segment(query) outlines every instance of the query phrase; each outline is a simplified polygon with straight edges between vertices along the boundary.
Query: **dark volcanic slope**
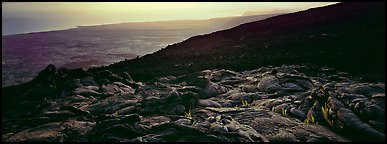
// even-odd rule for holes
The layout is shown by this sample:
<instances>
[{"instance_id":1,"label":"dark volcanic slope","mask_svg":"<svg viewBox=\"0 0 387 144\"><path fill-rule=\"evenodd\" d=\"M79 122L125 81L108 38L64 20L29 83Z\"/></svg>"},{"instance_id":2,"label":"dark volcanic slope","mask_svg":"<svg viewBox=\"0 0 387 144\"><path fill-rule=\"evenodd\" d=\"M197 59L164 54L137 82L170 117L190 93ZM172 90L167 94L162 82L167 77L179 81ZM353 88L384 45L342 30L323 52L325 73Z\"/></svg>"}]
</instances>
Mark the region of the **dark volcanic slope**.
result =
<instances>
[{"instance_id":1,"label":"dark volcanic slope","mask_svg":"<svg viewBox=\"0 0 387 144\"><path fill-rule=\"evenodd\" d=\"M273 17L265 20L244 24L228 30L220 31L210 34L193 37L183 42L169 46L155 53L143 57L139 59L121 62L102 68L92 69L89 71L93 73L103 69L107 69L117 72L128 71L136 80L147 80L155 76L176 75L192 72L199 70L217 68L224 68L236 70L241 70L252 69L260 66L269 65L308 63L331 66L353 73L384 74L385 46L384 40L385 38L385 7L384 3L341 3L319 8L315 8L304 11Z\"/></svg>"}]
</instances>

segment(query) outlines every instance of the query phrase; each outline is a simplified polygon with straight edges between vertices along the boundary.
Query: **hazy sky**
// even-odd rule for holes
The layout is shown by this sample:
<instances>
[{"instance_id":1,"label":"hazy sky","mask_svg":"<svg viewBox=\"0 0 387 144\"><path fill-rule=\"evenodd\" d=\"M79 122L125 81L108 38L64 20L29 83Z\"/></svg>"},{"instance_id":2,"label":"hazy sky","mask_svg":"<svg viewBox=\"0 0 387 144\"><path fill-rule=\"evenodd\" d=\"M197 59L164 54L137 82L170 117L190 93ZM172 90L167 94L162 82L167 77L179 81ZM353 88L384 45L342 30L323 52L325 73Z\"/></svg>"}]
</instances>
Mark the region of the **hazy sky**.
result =
<instances>
[{"instance_id":1,"label":"hazy sky","mask_svg":"<svg viewBox=\"0 0 387 144\"><path fill-rule=\"evenodd\" d=\"M81 25L91 25L128 22L153 21L199 19L205 19L218 17L239 16L248 11L256 12L258 14L263 14L283 12L291 12L308 9L308 8L332 4L335 2L2 2L2 26L3 34L10 34L27 32L70 28Z\"/></svg>"}]
</instances>

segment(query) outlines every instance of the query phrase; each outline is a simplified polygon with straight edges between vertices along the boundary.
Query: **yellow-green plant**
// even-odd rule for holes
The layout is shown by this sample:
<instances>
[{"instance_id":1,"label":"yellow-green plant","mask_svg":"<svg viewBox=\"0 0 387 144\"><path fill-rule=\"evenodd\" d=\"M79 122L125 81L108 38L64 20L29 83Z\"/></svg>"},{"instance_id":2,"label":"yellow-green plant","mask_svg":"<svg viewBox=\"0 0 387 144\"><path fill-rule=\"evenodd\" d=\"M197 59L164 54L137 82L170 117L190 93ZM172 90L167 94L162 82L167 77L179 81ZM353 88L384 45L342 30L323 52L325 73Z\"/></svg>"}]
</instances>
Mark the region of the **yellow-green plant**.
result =
<instances>
[{"instance_id":1,"label":"yellow-green plant","mask_svg":"<svg viewBox=\"0 0 387 144\"><path fill-rule=\"evenodd\" d=\"M330 120L329 117L329 109L327 105L327 103L325 103L325 105L321 107L322 113L324 118L332 128L334 125L333 124L333 120Z\"/></svg>"},{"instance_id":2,"label":"yellow-green plant","mask_svg":"<svg viewBox=\"0 0 387 144\"><path fill-rule=\"evenodd\" d=\"M237 110L240 110L240 108L237 104L234 108Z\"/></svg>"},{"instance_id":3,"label":"yellow-green plant","mask_svg":"<svg viewBox=\"0 0 387 144\"><path fill-rule=\"evenodd\" d=\"M216 122L217 121L220 121L221 119L221 115L219 115L215 117Z\"/></svg>"},{"instance_id":4,"label":"yellow-green plant","mask_svg":"<svg viewBox=\"0 0 387 144\"><path fill-rule=\"evenodd\" d=\"M313 114L312 116L311 114L311 123L315 123L314 118Z\"/></svg>"},{"instance_id":5,"label":"yellow-green plant","mask_svg":"<svg viewBox=\"0 0 387 144\"><path fill-rule=\"evenodd\" d=\"M311 114L310 119L308 118L304 120L305 125L306 124L310 124L308 123L313 124L315 124L314 116L312 115ZM316 122L316 124L317 124L317 123Z\"/></svg>"},{"instance_id":6,"label":"yellow-green plant","mask_svg":"<svg viewBox=\"0 0 387 144\"><path fill-rule=\"evenodd\" d=\"M188 114L186 111L185 113L185 117L189 119L192 119L191 110L190 108Z\"/></svg>"},{"instance_id":7,"label":"yellow-green plant","mask_svg":"<svg viewBox=\"0 0 387 144\"><path fill-rule=\"evenodd\" d=\"M118 112L117 110L114 114L113 112L113 116L116 116L117 118L118 114Z\"/></svg>"},{"instance_id":8,"label":"yellow-green plant","mask_svg":"<svg viewBox=\"0 0 387 144\"><path fill-rule=\"evenodd\" d=\"M242 100L242 106L247 106L248 108L249 104L247 100L246 100Z\"/></svg>"},{"instance_id":9,"label":"yellow-green plant","mask_svg":"<svg viewBox=\"0 0 387 144\"><path fill-rule=\"evenodd\" d=\"M283 108L282 109L282 116L287 116L287 109Z\"/></svg>"}]
</instances>

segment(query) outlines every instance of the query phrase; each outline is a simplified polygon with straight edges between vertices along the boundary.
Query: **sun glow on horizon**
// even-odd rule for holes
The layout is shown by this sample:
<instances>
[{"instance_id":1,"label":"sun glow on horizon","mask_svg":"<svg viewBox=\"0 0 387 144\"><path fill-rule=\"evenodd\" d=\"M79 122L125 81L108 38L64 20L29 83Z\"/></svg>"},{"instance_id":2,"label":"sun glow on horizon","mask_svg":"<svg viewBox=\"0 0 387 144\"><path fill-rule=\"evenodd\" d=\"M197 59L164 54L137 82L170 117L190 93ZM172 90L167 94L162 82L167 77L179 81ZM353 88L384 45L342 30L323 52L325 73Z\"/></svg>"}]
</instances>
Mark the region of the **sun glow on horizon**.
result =
<instances>
[{"instance_id":1,"label":"sun glow on horizon","mask_svg":"<svg viewBox=\"0 0 387 144\"><path fill-rule=\"evenodd\" d=\"M132 22L163 21L174 20L192 20L239 16L246 14L263 14L286 13L304 10L309 8L333 4L336 2L2 2L2 11L3 29L10 27L14 27L13 21L28 21L29 26L34 27L47 27L47 29L58 29L69 28L77 26L95 25L106 24Z\"/></svg>"},{"instance_id":2,"label":"sun glow on horizon","mask_svg":"<svg viewBox=\"0 0 387 144\"><path fill-rule=\"evenodd\" d=\"M2 4L3 17L6 16L6 17L14 15L19 16L31 16L34 14L41 14L48 15L50 14L60 16L60 14L64 16L77 13L74 17L81 17L92 16L98 20L98 16L122 17L122 15L127 14L127 19L131 18L140 19L139 14L146 16L150 18L143 18L143 20L149 20L154 19L167 20L172 18L177 19L183 19L202 18L200 19L230 16L239 16L248 11L260 11L262 15L278 11L289 12L299 10L303 10L309 8L333 4L336 2L319 2L315 3L309 2L16 2L7 2ZM173 15L176 15L180 17L174 17Z\"/></svg>"}]
</instances>

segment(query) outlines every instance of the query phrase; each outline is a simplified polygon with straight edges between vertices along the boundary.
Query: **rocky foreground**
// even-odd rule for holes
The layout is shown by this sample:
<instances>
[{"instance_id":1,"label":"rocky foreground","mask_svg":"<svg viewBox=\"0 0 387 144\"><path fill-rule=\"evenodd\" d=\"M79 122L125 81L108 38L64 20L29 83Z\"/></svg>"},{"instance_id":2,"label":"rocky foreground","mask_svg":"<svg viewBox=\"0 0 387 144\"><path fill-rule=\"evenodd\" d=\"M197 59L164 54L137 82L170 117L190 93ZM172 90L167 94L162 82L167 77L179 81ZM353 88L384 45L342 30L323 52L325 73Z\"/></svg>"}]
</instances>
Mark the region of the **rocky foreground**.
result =
<instances>
[{"instance_id":1,"label":"rocky foreground","mask_svg":"<svg viewBox=\"0 0 387 144\"><path fill-rule=\"evenodd\" d=\"M144 83L133 81L127 72L115 74L107 70L102 71L94 75L80 69L73 71L58 69L50 64L33 82L32 86L13 95L3 95L2 127L2 141L9 142L32 141L73 141L77 142L108 141L132 142L194 141L259 142L273 142L284 141L288 142L355 141L385 141L385 82L365 82L344 72L339 72L329 68L323 68L294 65L284 65L280 67L264 67L250 71L238 72L227 70L207 70L177 77L171 76L158 78Z\"/></svg>"}]
</instances>

